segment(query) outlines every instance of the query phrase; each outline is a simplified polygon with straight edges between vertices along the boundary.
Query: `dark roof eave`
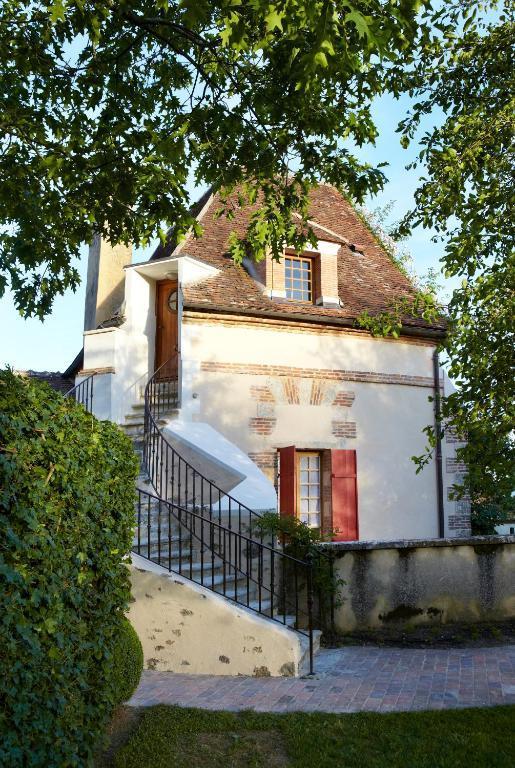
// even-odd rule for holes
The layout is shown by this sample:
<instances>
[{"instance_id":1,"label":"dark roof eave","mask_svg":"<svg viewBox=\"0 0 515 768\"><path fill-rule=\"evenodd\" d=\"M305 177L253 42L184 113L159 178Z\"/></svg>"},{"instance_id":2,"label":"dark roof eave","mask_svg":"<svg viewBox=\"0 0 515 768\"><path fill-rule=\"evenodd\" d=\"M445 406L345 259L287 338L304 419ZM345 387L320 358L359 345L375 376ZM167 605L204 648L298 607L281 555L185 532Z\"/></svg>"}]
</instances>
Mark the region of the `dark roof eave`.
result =
<instances>
[{"instance_id":1,"label":"dark roof eave","mask_svg":"<svg viewBox=\"0 0 515 768\"><path fill-rule=\"evenodd\" d=\"M267 310L255 310L248 308L230 308L222 306L198 304L192 302L184 301L184 308L211 314L225 314L269 318L283 320L297 320L308 323L332 325L339 327L351 328L356 331L366 331L356 326L355 318L308 315L300 313L284 313ZM436 341L443 340L446 336L446 329L432 327L403 325L401 329L401 335L431 339Z\"/></svg>"}]
</instances>

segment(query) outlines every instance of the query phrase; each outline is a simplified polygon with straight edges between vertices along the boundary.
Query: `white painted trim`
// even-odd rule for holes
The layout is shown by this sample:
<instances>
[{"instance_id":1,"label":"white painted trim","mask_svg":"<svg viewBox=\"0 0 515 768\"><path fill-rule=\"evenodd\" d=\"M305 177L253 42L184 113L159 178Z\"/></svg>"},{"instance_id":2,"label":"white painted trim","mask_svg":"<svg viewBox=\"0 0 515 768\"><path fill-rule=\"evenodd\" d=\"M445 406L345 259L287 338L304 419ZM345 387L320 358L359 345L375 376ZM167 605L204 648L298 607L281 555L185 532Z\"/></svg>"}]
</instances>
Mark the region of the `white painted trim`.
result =
<instances>
[{"instance_id":1,"label":"white painted trim","mask_svg":"<svg viewBox=\"0 0 515 768\"><path fill-rule=\"evenodd\" d=\"M218 274L220 270L214 267L185 254L180 256L128 265L123 269L130 270L134 270L140 274L151 279L157 280L169 278L172 279L176 275L179 280L184 274L184 267L188 265L195 269L201 274L197 279L190 281L181 279L182 283L187 284L190 282L198 282Z\"/></svg>"},{"instance_id":2,"label":"white painted trim","mask_svg":"<svg viewBox=\"0 0 515 768\"><path fill-rule=\"evenodd\" d=\"M321 295L323 296L318 297L315 302L317 306L328 306L341 307L342 305L341 301L340 301L339 297L335 296L327 296Z\"/></svg>"}]
</instances>

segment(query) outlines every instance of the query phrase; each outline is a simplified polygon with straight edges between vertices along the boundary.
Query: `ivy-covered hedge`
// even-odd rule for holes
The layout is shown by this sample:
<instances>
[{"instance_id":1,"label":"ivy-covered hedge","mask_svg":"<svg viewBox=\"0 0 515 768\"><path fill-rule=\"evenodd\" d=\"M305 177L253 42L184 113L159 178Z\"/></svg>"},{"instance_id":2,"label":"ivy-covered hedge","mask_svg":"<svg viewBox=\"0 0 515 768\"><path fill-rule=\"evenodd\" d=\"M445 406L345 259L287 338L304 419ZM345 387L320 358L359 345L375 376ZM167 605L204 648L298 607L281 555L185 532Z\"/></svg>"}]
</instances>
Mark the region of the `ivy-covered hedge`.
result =
<instances>
[{"instance_id":1,"label":"ivy-covered hedge","mask_svg":"<svg viewBox=\"0 0 515 768\"><path fill-rule=\"evenodd\" d=\"M134 628L128 619L124 617L114 650L113 666L115 690L115 703L120 704L128 700L136 689L142 674L144 660L142 644Z\"/></svg>"},{"instance_id":2,"label":"ivy-covered hedge","mask_svg":"<svg viewBox=\"0 0 515 768\"><path fill-rule=\"evenodd\" d=\"M134 514L134 486L137 464L129 439L114 425L96 420L79 406L43 384L24 379L8 371L0 371L0 764L6 768L89 766L116 698L113 653L129 597L129 574L126 562L131 543Z\"/></svg>"}]
</instances>

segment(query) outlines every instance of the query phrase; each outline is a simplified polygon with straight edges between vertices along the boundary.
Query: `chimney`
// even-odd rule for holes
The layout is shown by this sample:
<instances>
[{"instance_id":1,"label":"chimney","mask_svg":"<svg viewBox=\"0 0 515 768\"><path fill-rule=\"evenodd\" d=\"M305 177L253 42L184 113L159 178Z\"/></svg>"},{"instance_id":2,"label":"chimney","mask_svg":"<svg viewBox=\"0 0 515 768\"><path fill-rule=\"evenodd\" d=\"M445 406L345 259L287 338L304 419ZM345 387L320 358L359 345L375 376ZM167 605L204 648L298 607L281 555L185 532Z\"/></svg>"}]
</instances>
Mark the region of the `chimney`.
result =
<instances>
[{"instance_id":1,"label":"chimney","mask_svg":"<svg viewBox=\"0 0 515 768\"><path fill-rule=\"evenodd\" d=\"M113 316L123 303L125 286L125 275L123 267L131 262L132 256L132 246L127 246L123 244L112 245L97 234L89 248L85 306L84 331L95 329L103 322Z\"/></svg>"}]
</instances>

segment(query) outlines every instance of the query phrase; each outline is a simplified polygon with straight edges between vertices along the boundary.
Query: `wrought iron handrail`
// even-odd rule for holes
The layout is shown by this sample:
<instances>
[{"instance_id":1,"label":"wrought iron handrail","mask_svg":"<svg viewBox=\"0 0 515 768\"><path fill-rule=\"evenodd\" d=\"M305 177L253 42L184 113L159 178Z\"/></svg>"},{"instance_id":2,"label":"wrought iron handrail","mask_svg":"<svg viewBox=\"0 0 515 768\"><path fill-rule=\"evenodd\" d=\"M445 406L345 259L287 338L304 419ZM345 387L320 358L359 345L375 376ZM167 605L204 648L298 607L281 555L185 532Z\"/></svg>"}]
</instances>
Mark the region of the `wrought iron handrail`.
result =
<instances>
[{"instance_id":1,"label":"wrought iron handrail","mask_svg":"<svg viewBox=\"0 0 515 768\"><path fill-rule=\"evenodd\" d=\"M197 512L183 508L138 488L137 517L137 539L134 552L211 590L249 609L281 624L293 627L312 641L312 622L313 588L311 564L219 524ZM296 587L292 595L287 589L292 583ZM196 549L200 562L195 563L193 553ZM222 570L216 583L215 569Z\"/></svg>"},{"instance_id":2,"label":"wrought iron handrail","mask_svg":"<svg viewBox=\"0 0 515 768\"><path fill-rule=\"evenodd\" d=\"M147 558L156 561L151 555L156 546L161 559L161 511L163 503L168 511L168 568L181 573L181 556L171 568L172 537L170 524L173 518L181 531L185 526L183 516L201 526L200 557L200 570L202 579L204 551L209 551L212 560L221 562L224 585L227 563L233 568L235 595L224 595L239 604L252 607L238 596L238 574L248 585L258 585L258 604L253 610L274 620L274 600L282 599L284 624L286 624L286 604L293 609L295 627L309 637L310 673L313 673L313 588L312 563L294 558L274 546L274 539L265 543L263 533L259 526L261 515L237 500L185 460L164 436L158 422L162 415L178 406L178 357L161 365L148 380L144 395L144 422L143 461L156 496L140 489L138 497L138 523L136 552L141 555L141 498L148 498L147 532ZM261 564L261 581L252 578L252 554L257 550L259 554L258 560ZM289 578L293 591L293 599L286 595L285 563L296 563ZM282 580L283 594L279 594L275 586L277 562L283 564ZM151 524L150 503L159 508L157 529ZM269 560L267 587L263 583L263 562L264 552ZM270 606L262 610L261 592L264 588L270 595ZM305 574L305 584L302 590L299 582L299 570ZM308 627L301 628L298 620L302 614ZM236 550L240 555L237 563L231 562ZM207 545L204 536L205 525L210 535ZM190 559L188 578L192 578L193 567ZM300 601L304 597L306 601L306 610L301 609ZM242 561L242 545L247 553ZM190 558L192 540L190 528ZM211 570L211 580L214 575L214 566Z\"/></svg>"},{"instance_id":3,"label":"wrought iron handrail","mask_svg":"<svg viewBox=\"0 0 515 768\"><path fill-rule=\"evenodd\" d=\"M173 389L167 389L167 384L177 381L178 367L167 361L150 377L145 389L143 461L151 483L160 497L188 509L191 505L210 510L210 516L216 515L220 524L225 517L230 530L236 525L239 532L262 541L263 535L259 528L260 514L251 509L218 486L213 480L209 479L182 457L179 453L163 435L158 423L160 416L178 405L178 395L174 400Z\"/></svg>"},{"instance_id":4,"label":"wrought iron handrail","mask_svg":"<svg viewBox=\"0 0 515 768\"><path fill-rule=\"evenodd\" d=\"M85 378L65 393L65 397L73 398L77 402L83 405L86 411L90 413L92 412L93 402L93 387L95 374L92 374Z\"/></svg>"}]
</instances>

